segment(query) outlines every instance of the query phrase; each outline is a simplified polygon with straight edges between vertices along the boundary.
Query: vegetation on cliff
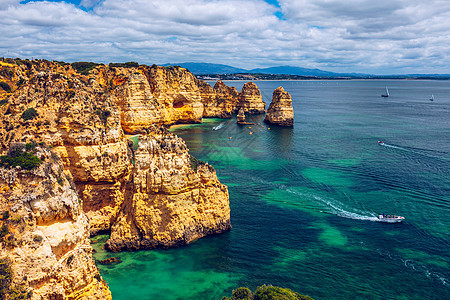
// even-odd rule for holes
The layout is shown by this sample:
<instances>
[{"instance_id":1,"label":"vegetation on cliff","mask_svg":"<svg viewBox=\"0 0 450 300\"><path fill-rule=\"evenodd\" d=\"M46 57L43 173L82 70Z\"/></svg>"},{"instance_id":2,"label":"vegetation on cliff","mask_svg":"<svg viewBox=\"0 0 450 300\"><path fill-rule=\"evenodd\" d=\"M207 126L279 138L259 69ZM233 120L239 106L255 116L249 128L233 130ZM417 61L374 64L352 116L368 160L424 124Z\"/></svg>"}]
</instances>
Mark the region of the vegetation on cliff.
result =
<instances>
[{"instance_id":1,"label":"vegetation on cliff","mask_svg":"<svg viewBox=\"0 0 450 300\"><path fill-rule=\"evenodd\" d=\"M223 297L222 300L315 300L308 296L302 295L289 289L280 287L270 286L263 285L263 286L258 287L254 294L252 294L251 290L245 287L240 287L235 290L233 290L231 298L227 297Z\"/></svg>"},{"instance_id":2,"label":"vegetation on cliff","mask_svg":"<svg viewBox=\"0 0 450 300\"><path fill-rule=\"evenodd\" d=\"M12 144L11 146L7 154L7 155L0 156L0 166L9 168L19 166L24 169L29 170L34 169L42 163L42 160L37 157L33 152L36 145L32 143L24 144L22 143Z\"/></svg>"},{"instance_id":3,"label":"vegetation on cliff","mask_svg":"<svg viewBox=\"0 0 450 300\"><path fill-rule=\"evenodd\" d=\"M23 284L14 284L12 279L11 262L7 259L0 259L0 299L7 299L12 300L27 299L31 298L32 292L27 290Z\"/></svg>"}]
</instances>

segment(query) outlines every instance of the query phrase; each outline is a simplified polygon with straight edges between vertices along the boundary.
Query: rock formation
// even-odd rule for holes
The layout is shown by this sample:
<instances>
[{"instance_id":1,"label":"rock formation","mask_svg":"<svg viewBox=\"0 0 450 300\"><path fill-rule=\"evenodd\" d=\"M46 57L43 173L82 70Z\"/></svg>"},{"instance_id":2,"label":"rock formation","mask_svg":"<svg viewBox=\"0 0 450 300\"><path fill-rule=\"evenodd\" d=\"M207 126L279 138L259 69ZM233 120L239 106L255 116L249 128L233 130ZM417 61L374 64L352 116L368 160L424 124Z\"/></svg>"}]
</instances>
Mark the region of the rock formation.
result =
<instances>
[{"instance_id":1,"label":"rock formation","mask_svg":"<svg viewBox=\"0 0 450 300\"><path fill-rule=\"evenodd\" d=\"M160 247L164 248L186 244L205 235L222 232L230 229L230 214L227 187L219 182L213 168L205 163L198 162L194 165L183 140L167 132L162 131L148 136L140 137L138 148L135 152L135 166L132 177L133 187L125 201L124 206L111 230L111 237L106 244L106 248L113 251L145 249Z\"/></svg>"},{"instance_id":2,"label":"rock formation","mask_svg":"<svg viewBox=\"0 0 450 300\"><path fill-rule=\"evenodd\" d=\"M182 140L164 130L164 125L201 122L207 108L206 116L231 116L237 91L220 86L209 89L185 69L178 67L170 68L142 66L129 68L100 65L83 76L67 64L44 61L13 60L0 64L0 80L10 86L0 89L0 155L5 153L13 144L34 142L51 148L51 152L46 153L45 163L26 177L24 171L2 168L1 191L0 210L17 214L27 220L26 230L15 236L23 243L14 248L0 248L0 259L7 258L11 264L15 280L23 280L25 290L32 289L36 295L59 295L71 299L110 297L109 292L99 276L90 254L88 235L104 231L112 233L106 247L112 250L141 249L182 245L209 234L220 233L230 228L230 213L227 187L219 183L213 167L192 158ZM127 134L137 134L139 141L133 145ZM42 245L29 241L35 236L42 236ZM212 103L208 103L205 91L209 91ZM55 170L45 175L44 166ZM17 231L9 222L7 227ZM72 179L75 186L69 188Z\"/></svg>"},{"instance_id":3,"label":"rock formation","mask_svg":"<svg viewBox=\"0 0 450 300\"><path fill-rule=\"evenodd\" d=\"M72 180L63 170L63 165L57 156L51 155L50 151L44 148L37 147L33 151L43 162L40 166L30 171L20 167L10 168L0 168L0 212L2 216L0 223L2 230L0 237L0 265L8 275L9 279L1 282L6 283L5 293L15 290L34 299L111 299L111 295L106 284L101 278L97 268L92 258L92 249L90 245L88 220L81 207L81 202L74 188Z\"/></svg>"},{"instance_id":4,"label":"rock formation","mask_svg":"<svg viewBox=\"0 0 450 300\"><path fill-rule=\"evenodd\" d=\"M273 91L273 96L272 101L268 109L266 116L264 120L267 123L276 125L281 126L286 126L288 127L293 126L293 121L294 117L291 97L289 93L285 91L282 87L280 87Z\"/></svg>"},{"instance_id":5,"label":"rock formation","mask_svg":"<svg viewBox=\"0 0 450 300\"><path fill-rule=\"evenodd\" d=\"M244 109L241 107L239 110L237 117L237 123L239 124L243 124L247 123L245 121L245 116Z\"/></svg>"},{"instance_id":6,"label":"rock formation","mask_svg":"<svg viewBox=\"0 0 450 300\"><path fill-rule=\"evenodd\" d=\"M200 89L203 105L204 106L203 117L226 118L230 118L235 109L237 102L237 98L239 94L235 88L226 86L221 80L217 81L213 88L208 84L198 79L198 85Z\"/></svg>"},{"instance_id":7,"label":"rock formation","mask_svg":"<svg viewBox=\"0 0 450 300\"><path fill-rule=\"evenodd\" d=\"M237 111L241 108L243 108L245 113L250 114L261 114L265 112L265 102L262 101L262 97L260 92L257 86L252 82L248 82L244 84L244 85L238 97L238 102L236 105L235 111Z\"/></svg>"}]
</instances>

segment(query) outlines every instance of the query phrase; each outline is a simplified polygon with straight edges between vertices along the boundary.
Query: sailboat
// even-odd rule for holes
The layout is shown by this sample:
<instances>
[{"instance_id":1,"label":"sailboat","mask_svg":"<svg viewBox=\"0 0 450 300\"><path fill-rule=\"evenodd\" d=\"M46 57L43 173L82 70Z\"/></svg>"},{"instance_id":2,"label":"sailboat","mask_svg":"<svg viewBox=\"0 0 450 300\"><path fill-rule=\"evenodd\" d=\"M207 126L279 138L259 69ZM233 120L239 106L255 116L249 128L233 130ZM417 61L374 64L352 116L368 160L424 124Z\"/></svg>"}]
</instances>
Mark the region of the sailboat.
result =
<instances>
[{"instance_id":1,"label":"sailboat","mask_svg":"<svg viewBox=\"0 0 450 300\"><path fill-rule=\"evenodd\" d=\"M433 93L430 99L428 100L433 101L434 101L434 95Z\"/></svg>"},{"instance_id":2,"label":"sailboat","mask_svg":"<svg viewBox=\"0 0 450 300\"><path fill-rule=\"evenodd\" d=\"M389 92L387 87L385 87L385 94L382 94L381 97L387 97L385 98L389 97Z\"/></svg>"}]
</instances>

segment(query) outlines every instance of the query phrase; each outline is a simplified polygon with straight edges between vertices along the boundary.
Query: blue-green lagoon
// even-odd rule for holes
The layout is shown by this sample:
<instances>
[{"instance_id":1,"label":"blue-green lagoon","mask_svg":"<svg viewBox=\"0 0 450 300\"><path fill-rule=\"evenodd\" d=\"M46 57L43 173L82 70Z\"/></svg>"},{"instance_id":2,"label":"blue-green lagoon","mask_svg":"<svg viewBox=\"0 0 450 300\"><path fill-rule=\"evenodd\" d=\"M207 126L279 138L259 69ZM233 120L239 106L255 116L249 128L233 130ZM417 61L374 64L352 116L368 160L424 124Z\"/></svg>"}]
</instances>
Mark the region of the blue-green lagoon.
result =
<instances>
[{"instance_id":1,"label":"blue-green lagoon","mask_svg":"<svg viewBox=\"0 0 450 300\"><path fill-rule=\"evenodd\" d=\"M220 299L238 286L247 286L254 290L259 285L270 284L288 288L318 299L450 299L450 81L363 81L256 81L268 106L274 89L282 85L292 96L295 118L294 128L279 128L263 124L263 115L248 118L261 125L237 126L235 118L227 120L211 119L201 124L178 128L172 131L185 139L192 155L213 165L221 181L229 186L232 230L224 234L204 238L184 247L168 250L110 253L100 249L106 236L97 237L95 260L119 256L123 262L112 266L99 265L101 274L108 283L114 299ZM402 224L388 224L375 221L378 213L398 214L407 218ZM385 86L389 88L390 98L381 98ZM240 89L245 82L225 82ZM215 131L210 129L220 124L221 128ZM432 93L435 101L428 101ZM380 139L386 144L378 145Z\"/></svg>"}]
</instances>

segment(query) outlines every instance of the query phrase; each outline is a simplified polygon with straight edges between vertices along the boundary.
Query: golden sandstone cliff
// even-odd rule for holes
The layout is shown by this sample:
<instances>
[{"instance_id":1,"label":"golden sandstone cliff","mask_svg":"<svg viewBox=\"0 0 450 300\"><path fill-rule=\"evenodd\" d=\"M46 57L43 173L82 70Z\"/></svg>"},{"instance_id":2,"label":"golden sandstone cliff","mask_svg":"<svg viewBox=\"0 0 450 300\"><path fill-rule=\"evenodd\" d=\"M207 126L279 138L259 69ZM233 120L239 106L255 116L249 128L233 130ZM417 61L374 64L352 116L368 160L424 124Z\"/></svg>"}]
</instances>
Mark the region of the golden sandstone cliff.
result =
<instances>
[{"instance_id":1,"label":"golden sandstone cliff","mask_svg":"<svg viewBox=\"0 0 450 300\"><path fill-rule=\"evenodd\" d=\"M35 299L53 296L71 299L111 297L100 277L90 254L89 235L104 231L112 233L107 248L114 251L144 249L182 245L209 234L219 233L230 229L230 213L227 187L220 183L212 167L191 157L183 140L165 130L164 126L177 123L200 122L205 113L204 106L221 107L207 101L200 82L186 69L141 66L133 68L100 66L82 76L68 64L44 61L13 60L0 63L0 155L22 143L39 144L46 152L43 164L30 171L4 165L2 169L0 214L13 214L13 220L27 220L26 226L3 220L8 246L3 245L0 254L0 265L11 271L9 289L19 287ZM236 105L237 94L227 95L222 91L221 97L226 97ZM37 209L25 200L39 198ZM138 142L134 145L127 134L137 134ZM218 99L214 88L210 94L213 102ZM42 245L33 241L34 236L41 236ZM14 232L14 239L10 240L9 231ZM41 215L50 214L43 222Z\"/></svg>"},{"instance_id":2,"label":"golden sandstone cliff","mask_svg":"<svg viewBox=\"0 0 450 300\"><path fill-rule=\"evenodd\" d=\"M267 123L282 126L286 126L288 127L293 126L293 120L294 116L291 97L289 93L285 91L282 87L280 87L273 91L273 96L271 104L269 106L266 116L264 120Z\"/></svg>"},{"instance_id":3,"label":"golden sandstone cliff","mask_svg":"<svg viewBox=\"0 0 450 300\"><path fill-rule=\"evenodd\" d=\"M2 298L13 295L18 299L107 299L112 299L106 283L102 280L92 257L92 249L90 245L88 220L82 209L80 201L70 177L64 173L61 161L47 149L34 146L33 153L44 162L40 166L30 171L19 167L13 168L0 168L0 209L2 213L0 221L1 228L0 243L0 292ZM24 145L18 144L11 148L22 153Z\"/></svg>"},{"instance_id":4,"label":"golden sandstone cliff","mask_svg":"<svg viewBox=\"0 0 450 300\"><path fill-rule=\"evenodd\" d=\"M11 149L33 144L33 153L42 159L42 164L31 170L3 165L0 169L0 209L2 232L0 256L0 269L11 270L9 288L29 293L33 299L43 299L51 297L73 299L107 299L111 297L92 260L89 236L102 232L110 232L110 238L105 246L112 251L147 249L183 245L201 237L231 229L228 188L219 182L213 167L192 157L183 140L167 131L165 126L178 123L200 123L204 117L228 118L239 111L249 114L264 113L265 104L256 85L252 83L245 84L241 92L218 81L214 87L196 78L186 69L179 67L97 65L91 68L75 70L70 64L40 60L11 60L0 60L0 155L11 154Z\"/></svg>"}]
</instances>

